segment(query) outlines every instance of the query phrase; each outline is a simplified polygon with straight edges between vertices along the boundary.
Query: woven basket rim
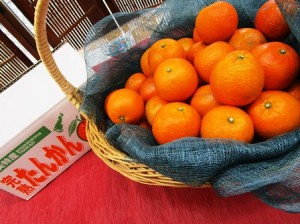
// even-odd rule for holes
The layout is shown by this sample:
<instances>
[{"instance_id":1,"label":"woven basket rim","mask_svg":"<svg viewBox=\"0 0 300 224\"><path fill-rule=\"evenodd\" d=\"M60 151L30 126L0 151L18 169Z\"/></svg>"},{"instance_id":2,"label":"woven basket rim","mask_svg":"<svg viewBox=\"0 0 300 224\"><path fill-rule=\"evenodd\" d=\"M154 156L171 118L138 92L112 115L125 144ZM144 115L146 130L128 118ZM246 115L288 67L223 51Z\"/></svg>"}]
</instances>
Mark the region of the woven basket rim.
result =
<instances>
[{"instance_id":1,"label":"woven basket rim","mask_svg":"<svg viewBox=\"0 0 300 224\"><path fill-rule=\"evenodd\" d=\"M158 186L181 187L190 187L183 183L174 180L161 174L145 165L134 161L125 154L108 143L103 132L97 129L97 125L86 116L82 114L87 119L87 126L86 131L89 145L94 153L107 165L111 168L129 179L139 183ZM34 30L37 47L41 60L54 80L59 86L71 103L72 103L78 110L82 101L82 94L79 90L66 80L63 74L61 73L54 60L48 42L46 30L46 19L48 7L50 0L39 0L36 6L34 24ZM208 183L198 187L210 187Z\"/></svg>"}]
</instances>

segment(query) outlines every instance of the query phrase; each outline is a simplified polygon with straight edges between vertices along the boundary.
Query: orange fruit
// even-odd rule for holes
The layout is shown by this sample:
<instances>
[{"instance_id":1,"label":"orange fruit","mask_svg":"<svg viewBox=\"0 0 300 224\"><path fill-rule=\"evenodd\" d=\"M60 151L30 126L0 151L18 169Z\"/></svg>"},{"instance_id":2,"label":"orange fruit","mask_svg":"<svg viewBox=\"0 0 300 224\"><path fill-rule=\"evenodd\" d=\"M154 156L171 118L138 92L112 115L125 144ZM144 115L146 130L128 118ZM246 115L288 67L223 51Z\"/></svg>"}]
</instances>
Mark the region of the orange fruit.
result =
<instances>
[{"instance_id":1,"label":"orange fruit","mask_svg":"<svg viewBox=\"0 0 300 224\"><path fill-rule=\"evenodd\" d=\"M300 101L300 80L298 80L291 85L293 86L290 86L287 90L287 92Z\"/></svg>"},{"instance_id":2,"label":"orange fruit","mask_svg":"<svg viewBox=\"0 0 300 224\"><path fill-rule=\"evenodd\" d=\"M216 138L237 140L248 143L252 142L254 135L254 128L253 123L251 119L247 113L240 108L231 106L224 105L212 109L203 117L201 125L201 134L200 134L202 138Z\"/></svg>"},{"instance_id":3,"label":"orange fruit","mask_svg":"<svg viewBox=\"0 0 300 224\"><path fill-rule=\"evenodd\" d=\"M206 44L210 44L217 41L224 41L228 40L237 28L238 24L238 15L236 10L233 5L227 2L223 1L217 1L201 9L198 14L196 18L195 24L195 28L197 32L200 39Z\"/></svg>"},{"instance_id":4,"label":"orange fruit","mask_svg":"<svg viewBox=\"0 0 300 224\"><path fill-rule=\"evenodd\" d=\"M300 102L295 98L289 94L283 91L269 90L261 93L259 97L252 103L251 103L247 109L247 111L253 122L255 130L259 137L265 140L276 136L296 129L300 127Z\"/></svg>"},{"instance_id":5,"label":"orange fruit","mask_svg":"<svg viewBox=\"0 0 300 224\"><path fill-rule=\"evenodd\" d=\"M195 137L199 136L201 124L201 118L198 112L194 108L189 105L185 103L179 102L173 102L165 105L158 111L153 120L152 125L152 131L155 138L159 144L167 143L180 138L187 137Z\"/></svg>"},{"instance_id":6,"label":"orange fruit","mask_svg":"<svg viewBox=\"0 0 300 224\"><path fill-rule=\"evenodd\" d=\"M106 113L112 122L116 124L121 123L137 124L143 116L144 114L144 102L142 98L138 93L133 90L124 88L120 89L118 89L113 91L106 97L105 102L104 108Z\"/></svg>"},{"instance_id":7,"label":"orange fruit","mask_svg":"<svg viewBox=\"0 0 300 224\"><path fill-rule=\"evenodd\" d=\"M197 32L195 28L193 30L193 34L192 34L194 42L202 42L202 41Z\"/></svg>"},{"instance_id":8,"label":"orange fruit","mask_svg":"<svg viewBox=\"0 0 300 224\"><path fill-rule=\"evenodd\" d=\"M156 70L154 76L154 81L157 91L158 95L159 95L164 99L168 101L183 101L190 97L194 93L197 88L198 84L198 77L197 73L192 64L185 59L181 58L173 58L165 61L160 64Z\"/></svg>"},{"instance_id":9,"label":"orange fruit","mask_svg":"<svg viewBox=\"0 0 300 224\"><path fill-rule=\"evenodd\" d=\"M137 92L139 92L140 88L142 84L146 79L146 76L142 73L135 73L131 75L127 80L125 84L125 88L131 89Z\"/></svg>"},{"instance_id":10,"label":"orange fruit","mask_svg":"<svg viewBox=\"0 0 300 224\"><path fill-rule=\"evenodd\" d=\"M195 43L189 48L189 50L187 51L186 58L187 60L193 64L194 64L194 60L195 56L203 50L207 45L202 42L203 41L199 41Z\"/></svg>"},{"instance_id":11,"label":"orange fruit","mask_svg":"<svg viewBox=\"0 0 300 224\"><path fill-rule=\"evenodd\" d=\"M168 101L164 100L164 99L157 95L152 97L147 101L147 102L145 106L145 112L146 118L149 124L152 125L152 122L154 117L159 110L162 106L168 103Z\"/></svg>"},{"instance_id":12,"label":"orange fruit","mask_svg":"<svg viewBox=\"0 0 300 224\"><path fill-rule=\"evenodd\" d=\"M234 50L234 47L229 44L229 43L222 41L218 41L214 43L213 43L206 47L195 56L194 61L194 66L199 75L202 80L208 83L210 81L210 77L212 69L216 63L217 62L230 52Z\"/></svg>"},{"instance_id":13,"label":"orange fruit","mask_svg":"<svg viewBox=\"0 0 300 224\"><path fill-rule=\"evenodd\" d=\"M156 87L154 83L154 79L153 76L150 76L146 78L146 79L142 84L139 92L145 102L146 102L153 96L157 95L157 92Z\"/></svg>"},{"instance_id":14,"label":"orange fruit","mask_svg":"<svg viewBox=\"0 0 300 224\"><path fill-rule=\"evenodd\" d=\"M256 99L261 92L263 88L264 82L264 70L258 61L252 54L247 51L241 50L236 50L228 54L215 65L211 73L210 79L210 83L214 97L220 102L227 105L236 106L244 106L250 103Z\"/></svg>"},{"instance_id":15,"label":"orange fruit","mask_svg":"<svg viewBox=\"0 0 300 224\"><path fill-rule=\"evenodd\" d=\"M140 66L142 71L144 75L148 76L152 75L149 65L148 59L149 47L142 55L140 61Z\"/></svg>"},{"instance_id":16,"label":"orange fruit","mask_svg":"<svg viewBox=\"0 0 300 224\"><path fill-rule=\"evenodd\" d=\"M181 44L181 45L187 53L187 51L188 51L190 47L194 44L194 40L192 38L184 37L186 38L181 38L176 41Z\"/></svg>"},{"instance_id":17,"label":"orange fruit","mask_svg":"<svg viewBox=\"0 0 300 224\"><path fill-rule=\"evenodd\" d=\"M266 38L264 36L259 30L252 28L239 28L234 32L229 41L229 45L230 43L235 49L240 50L245 50L250 51L257 46L267 42Z\"/></svg>"},{"instance_id":18,"label":"orange fruit","mask_svg":"<svg viewBox=\"0 0 300 224\"><path fill-rule=\"evenodd\" d=\"M157 40L150 48L148 54L148 61L151 73L154 74L155 71L159 64L165 60L172 58L185 58L186 53L184 49L180 43L173 39L169 38L162 38L164 39Z\"/></svg>"},{"instance_id":19,"label":"orange fruit","mask_svg":"<svg viewBox=\"0 0 300 224\"><path fill-rule=\"evenodd\" d=\"M194 94L193 95L191 99L190 105L196 109L199 113L202 118L209 110L218 106L222 105L221 103L217 101L213 95L211 88L209 84L207 84L198 88Z\"/></svg>"},{"instance_id":20,"label":"orange fruit","mask_svg":"<svg viewBox=\"0 0 300 224\"><path fill-rule=\"evenodd\" d=\"M255 18L254 22L255 28L262 32L268 39L272 41L281 40L284 38L289 34L290 30L287 23L284 18L275 0L269 0L260 7L257 12Z\"/></svg>"},{"instance_id":21,"label":"orange fruit","mask_svg":"<svg viewBox=\"0 0 300 224\"><path fill-rule=\"evenodd\" d=\"M264 89L269 90L281 90L286 88L291 85L297 75L299 71L299 57L297 53L293 48L286 44L281 42L269 42L258 46L251 51L251 52L259 61L264 68L265 74L265 80Z\"/></svg>"}]
</instances>

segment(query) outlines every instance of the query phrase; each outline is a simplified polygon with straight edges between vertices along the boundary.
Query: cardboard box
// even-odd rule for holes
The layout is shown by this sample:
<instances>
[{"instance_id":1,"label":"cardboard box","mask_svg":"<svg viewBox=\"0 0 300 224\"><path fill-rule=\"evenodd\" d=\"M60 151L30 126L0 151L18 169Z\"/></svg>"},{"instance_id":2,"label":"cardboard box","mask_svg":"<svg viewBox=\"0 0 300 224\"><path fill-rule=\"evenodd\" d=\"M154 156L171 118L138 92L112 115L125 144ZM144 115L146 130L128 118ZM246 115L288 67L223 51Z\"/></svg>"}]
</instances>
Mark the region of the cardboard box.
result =
<instances>
[{"instance_id":1,"label":"cardboard box","mask_svg":"<svg viewBox=\"0 0 300 224\"><path fill-rule=\"evenodd\" d=\"M64 94L51 77L44 65L40 63L9 88L0 94L0 106L1 104L0 116L2 121L0 128L0 188L19 197L27 200L36 194L83 155L91 149L84 137L84 128L85 124L77 109L67 100ZM63 75L75 86L78 87L86 81L86 71L84 59L68 44L63 44L53 55L56 62Z\"/></svg>"}]
</instances>

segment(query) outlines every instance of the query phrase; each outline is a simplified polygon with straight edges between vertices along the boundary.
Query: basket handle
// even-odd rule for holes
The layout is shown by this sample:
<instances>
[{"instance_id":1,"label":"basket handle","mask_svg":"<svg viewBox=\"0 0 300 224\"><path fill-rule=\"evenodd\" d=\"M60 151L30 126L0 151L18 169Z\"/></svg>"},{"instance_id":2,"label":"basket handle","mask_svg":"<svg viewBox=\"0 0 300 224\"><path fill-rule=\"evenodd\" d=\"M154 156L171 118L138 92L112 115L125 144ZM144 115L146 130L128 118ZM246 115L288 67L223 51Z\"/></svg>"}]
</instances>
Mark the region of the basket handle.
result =
<instances>
[{"instance_id":1,"label":"basket handle","mask_svg":"<svg viewBox=\"0 0 300 224\"><path fill-rule=\"evenodd\" d=\"M71 84L68 80L66 80L64 76L60 71L52 55L48 41L46 29L46 19L47 15L48 7L50 0L39 0L36 5L34 21L34 32L37 49L40 56L41 60L52 77L62 90L71 103L78 109L82 101L82 92Z\"/></svg>"}]
</instances>

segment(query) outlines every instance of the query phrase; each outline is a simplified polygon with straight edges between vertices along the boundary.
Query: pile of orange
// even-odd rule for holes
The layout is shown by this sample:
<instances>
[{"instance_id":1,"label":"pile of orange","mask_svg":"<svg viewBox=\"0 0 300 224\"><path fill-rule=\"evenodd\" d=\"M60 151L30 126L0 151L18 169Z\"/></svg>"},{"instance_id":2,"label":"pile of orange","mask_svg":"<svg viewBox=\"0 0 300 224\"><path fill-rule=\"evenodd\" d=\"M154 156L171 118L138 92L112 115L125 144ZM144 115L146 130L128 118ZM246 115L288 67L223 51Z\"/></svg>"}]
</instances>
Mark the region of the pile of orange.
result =
<instances>
[{"instance_id":1,"label":"pile of orange","mask_svg":"<svg viewBox=\"0 0 300 224\"><path fill-rule=\"evenodd\" d=\"M224 1L218 1L201 9L195 19L195 26L192 36L179 39L166 38L158 40L146 50L140 59L141 72L130 75L123 89L116 90L109 94L105 102L105 110L109 118L115 123L123 123L136 124L151 129L154 136L159 144L167 143L185 137L217 138L230 139L251 143L256 135L262 141L293 130L300 127L300 87L299 74L300 62L298 53L290 46L283 43L283 39L289 34L290 30L274 0L270 0L261 6L256 15L253 28L248 27L238 28L239 19L237 11L233 5Z\"/></svg>"}]
</instances>

